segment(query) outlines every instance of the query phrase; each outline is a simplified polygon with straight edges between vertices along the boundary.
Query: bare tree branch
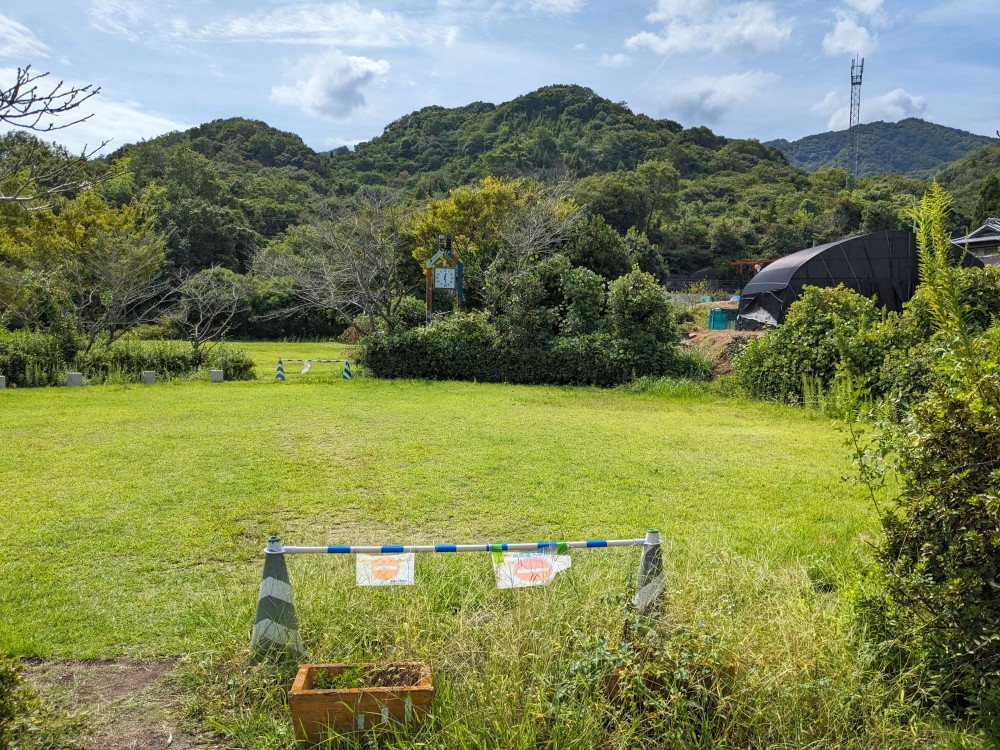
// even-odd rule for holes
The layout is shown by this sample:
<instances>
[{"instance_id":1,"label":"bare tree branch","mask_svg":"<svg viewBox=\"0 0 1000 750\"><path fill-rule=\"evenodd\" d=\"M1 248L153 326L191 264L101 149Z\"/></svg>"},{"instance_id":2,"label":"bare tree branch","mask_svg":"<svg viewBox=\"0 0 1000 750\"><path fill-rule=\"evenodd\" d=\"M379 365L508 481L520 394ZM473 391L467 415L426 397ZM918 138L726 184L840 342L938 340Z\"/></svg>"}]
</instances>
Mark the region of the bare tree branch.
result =
<instances>
[{"instance_id":1,"label":"bare tree branch","mask_svg":"<svg viewBox=\"0 0 1000 750\"><path fill-rule=\"evenodd\" d=\"M29 66L17 69L15 83L4 89L0 89L0 122L16 127L43 133L66 128L89 119L93 115L88 115L65 122L55 122L54 118L73 112L86 101L101 91L90 84L81 87L67 86L64 80L40 90L38 82L48 77L50 73L34 73Z\"/></svg>"},{"instance_id":2,"label":"bare tree branch","mask_svg":"<svg viewBox=\"0 0 1000 750\"><path fill-rule=\"evenodd\" d=\"M20 203L31 210L47 206L47 199L58 194L85 189L114 177L112 169L96 177L88 167L90 159L108 144L107 139L93 148L85 146L78 155L72 155L64 149L44 143L31 133L44 134L63 129L90 119L91 115L74 117L79 106L100 92L100 88L89 85L80 87L69 86L62 81L40 89L39 82L48 77L49 73L36 73L28 66L17 69L14 83L0 90L0 123L21 131L8 133L0 138L0 202Z\"/></svg>"},{"instance_id":3,"label":"bare tree branch","mask_svg":"<svg viewBox=\"0 0 1000 750\"><path fill-rule=\"evenodd\" d=\"M152 234L138 239L133 236L118 236L109 233L103 236L92 253L63 264L59 272L64 281L77 326L87 338L86 352L90 350L103 334L107 344L113 343L134 326L152 322L165 312L174 285L173 280L159 272L163 262L163 242L161 237Z\"/></svg>"},{"instance_id":4,"label":"bare tree branch","mask_svg":"<svg viewBox=\"0 0 1000 750\"><path fill-rule=\"evenodd\" d=\"M499 235L502 241L499 251L480 270L479 296L486 307L495 311L520 279L529 272L539 259L558 250L581 215L580 209L565 199L568 193L567 187L561 183L548 189L511 213L500 226Z\"/></svg>"},{"instance_id":5,"label":"bare tree branch","mask_svg":"<svg viewBox=\"0 0 1000 750\"><path fill-rule=\"evenodd\" d=\"M48 206L50 198L59 194L84 190L105 182L119 174L115 169L106 169L100 174L94 174L89 160L106 145L107 140L92 150L85 148L79 155L71 155L63 149L51 146L25 133L8 133L0 137L0 202L12 202L22 204L31 211Z\"/></svg>"},{"instance_id":6,"label":"bare tree branch","mask_svg":"<svg viewBox=\"0 0 1000 750\"><path fill-rule=\"evenodd\" d=\"M221 267L212 267L195 274L183 273L177 287L179 302L170 315L171 322L192 345L196 353L200 353L204 346L207 351L215 347L230 329L236 317L248 310L250 293L248 281L245 277Z\"/></svg>"},{"instance_id":7,"label":"bare tree branch","mask_svg":"<svg viewBox=\"0 0 1000 750\"><path fill-rule=\"evenodd\" d=\"M309 236L292 252L281 252L270 249L259 254L255 260L255 271L264 278L290 280L292 293L298 302L288 312L309 309L333 310L349 325L361 313L392 331L398 326L401 304L412 287L405 274L405 265L414 263L398 230L405 217L403 206L390 194L380 191L369 191L360 197L356 210L348 215L314 225Z\"/></svg>"}]
</instances>

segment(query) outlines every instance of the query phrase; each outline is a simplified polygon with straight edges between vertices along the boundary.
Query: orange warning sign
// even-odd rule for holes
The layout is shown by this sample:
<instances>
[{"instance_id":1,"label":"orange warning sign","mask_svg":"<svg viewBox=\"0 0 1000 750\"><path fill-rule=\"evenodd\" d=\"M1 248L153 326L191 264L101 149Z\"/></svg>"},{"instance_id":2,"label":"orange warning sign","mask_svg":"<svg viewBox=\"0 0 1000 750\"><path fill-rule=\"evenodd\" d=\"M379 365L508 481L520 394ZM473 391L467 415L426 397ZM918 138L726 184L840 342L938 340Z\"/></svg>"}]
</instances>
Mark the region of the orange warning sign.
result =
<instances>
[{"instance_id":1,"label":"orange warning sign","mask_svg":"<svg viewBox=\"0 0 1000 750\"><path fill-rule=\"evenodd\" d=\"M540 583L547 582L553 573L553 565L546 559L542 557L529 557L520 559L516 562L513 568L513 573L516 578L527 583Z\"/></svg>"},{"instance_id":2,"label":"orange warning sign","mask_svg":"<svg viewBox=\"0 0 1000 750\"><path fill-rule=\"evenodd\" d=\"M396 558L391 556L380 556L371 561L370 566L371 574L374 579L381 581L388 581L394 579L399 573L401 569L400 561Z\"/></svg>"},{"instance_id":3,"label":"orange warning sign","mask_svg":"<svg viewBox=\"0 0 1000 750\"><path fill-rule=\"evenodd\" d=\"M388 554L370 554L358 553L356 557L356 578L358 586L383 586L412 585L414 580L414 553Z\"/></svg>"},{"instance_id":4,"label":"orange warning sign","mask_svg":"<svg viewBox=\"0 0 1000 750\"><path fill-rule=\"evenodd\" d=\"M500 561L494 560L494 569L498 588L515 588L548 585L558 573L569 568L572 564L569 555L555 555L540 551L530 551L526 552L504 552Z\"/></svg>"}]
</instances>

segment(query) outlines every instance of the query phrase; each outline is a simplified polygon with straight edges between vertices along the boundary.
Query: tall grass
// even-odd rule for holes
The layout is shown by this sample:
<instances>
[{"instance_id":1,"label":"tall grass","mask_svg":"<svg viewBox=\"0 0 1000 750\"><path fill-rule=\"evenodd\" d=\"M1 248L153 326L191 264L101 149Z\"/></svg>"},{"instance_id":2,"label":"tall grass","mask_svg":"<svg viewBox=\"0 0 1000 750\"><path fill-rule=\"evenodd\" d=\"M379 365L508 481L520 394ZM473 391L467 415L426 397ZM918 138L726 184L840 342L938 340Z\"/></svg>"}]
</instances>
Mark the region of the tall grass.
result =
<instances>
[{"instance_id":1,"label":"tall grass","mask_svg":"<svg viewBox=\"0 0 1000 750\"><path fill-rule=\"evenodd\" d=\"M635 548L574 553L573 566L546 589L497 591L487 554L419 557L416 586L389 590L355 588L350 558L297 556L288 560L302 630L315 660L420 659L430 664L437 692L430 722L381 741L399 748L700 748L705 747L896 748L977 741L974 735L944 732L922 713L919 695L901 692L870 669L847 607L862 537L874 531L873 513L860 489L839 481L849 469L841 436L802 410L721 398L702 386L654 380L618 390L364 380L313 385L309 374L297 382L189 383L83 389L12 390L1 393L0 544L13 552L0 562L0 647L18 655L184 657L180 682L189 717L225 748L292 748L285 699L291 672L265 665L249 667L249 642L266 535L279 531L287 544L498 541L633 536L654 525L662 531L668 588L665 608L649 629L625 619L637 567ZM610 696L604 675L622 673L626 690Z\"/></svg>"},{"instance_id":2,"label":"tall grass","mask_svg":"<svg viewBox=\"0 0 1000 750\"><path fill-rule=\"evenodd\" d=\"M499 592L493 586L487 556L426 557L418 561L418 585L407 589L354 589L350 560L291 558L292 574L303 631L314 662L422 660L430 664L437 693L429 721L379 738L383 747L498 748L845 748L986 747L975 734L942 727L926 716L921 696L900 692L899 683L886 680L859 642L850 614L850 576L803 566L775 566L765 559L728 554L666 562L668 593L662 612L648 621L628 614L627 606L637 554L620 550L576 553L573 567L547 588ZM250 666L244 631L218 632L217 646L187 660L182 672L191 717L212 728L229 747L294 748L284 697L292 671L275 665ZM332 736L327 747L366 747L372 736Z\"/></svg>"}]
</instances>

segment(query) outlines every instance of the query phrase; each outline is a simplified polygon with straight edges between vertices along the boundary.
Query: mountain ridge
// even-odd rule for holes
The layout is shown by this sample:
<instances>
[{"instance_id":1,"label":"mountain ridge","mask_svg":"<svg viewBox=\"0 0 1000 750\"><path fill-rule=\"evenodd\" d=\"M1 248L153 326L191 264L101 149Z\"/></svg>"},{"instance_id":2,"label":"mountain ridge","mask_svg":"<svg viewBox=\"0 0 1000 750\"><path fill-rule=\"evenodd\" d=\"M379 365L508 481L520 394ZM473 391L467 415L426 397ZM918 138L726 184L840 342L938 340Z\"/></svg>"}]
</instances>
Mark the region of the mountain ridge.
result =
<instances>
[{"instance_id":1,"label":"mountain ridge","mask_svg":"<svg viewBox=\"0 0 1000 750\"><path fill-rule=\"evenodd\" d=\"M858 176L869 176L889 172L916 177L928 177L941 168L993 143L997 139L933 123L917 118L906 118L896 122L878 121L859 125L859 163ZM781 139L764 142L767 146L779 149L788 159L790 164L811 173L823 167L847 168L848 130L814 134L792 141Z\"/></svg>"}]
</instances>

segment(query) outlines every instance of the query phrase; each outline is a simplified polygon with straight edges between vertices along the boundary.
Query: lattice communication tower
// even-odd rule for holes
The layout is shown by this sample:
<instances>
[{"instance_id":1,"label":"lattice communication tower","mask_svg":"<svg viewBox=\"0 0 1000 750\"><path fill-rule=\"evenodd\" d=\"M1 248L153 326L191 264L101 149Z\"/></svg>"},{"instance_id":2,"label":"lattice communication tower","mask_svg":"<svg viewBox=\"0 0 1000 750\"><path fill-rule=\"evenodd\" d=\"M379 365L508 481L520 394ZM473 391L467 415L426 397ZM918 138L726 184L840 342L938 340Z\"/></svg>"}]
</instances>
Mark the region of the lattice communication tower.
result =
<instances>
[{"instance_id":1,"label":"lattice communication tower","mask_svg":"<svg viewBox=\"0 0 1000 750\"><path fill-rule=\"evenodd\" d=\"M857 56L852 62L851 71L851 100L848 150L847 181L847 188L851 188L859 168L859 134L858 130L860 115L860 97L864 64L864 57L859 60Z\"/></svg>"}]
</instances>

